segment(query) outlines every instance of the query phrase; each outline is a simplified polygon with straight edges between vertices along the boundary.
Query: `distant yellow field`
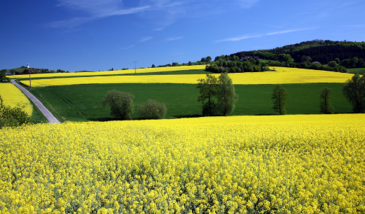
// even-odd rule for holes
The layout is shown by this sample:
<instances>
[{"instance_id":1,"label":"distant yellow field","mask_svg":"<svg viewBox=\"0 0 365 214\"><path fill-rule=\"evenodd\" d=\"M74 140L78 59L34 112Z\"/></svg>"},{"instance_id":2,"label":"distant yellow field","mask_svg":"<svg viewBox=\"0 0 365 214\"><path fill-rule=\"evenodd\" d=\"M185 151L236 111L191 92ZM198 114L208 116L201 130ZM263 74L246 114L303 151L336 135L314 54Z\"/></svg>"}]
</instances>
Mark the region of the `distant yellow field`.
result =
<instances>
[{"instance_id":1,"label":"distant yellow field","mask_svg":"<svg viewBox=\"0 0 365 214\"><path fill-rule=\"evenodd\" d=\"M146 73L167 72L175 71L194 70L204 70L206 66L207 65L194 65L192 66L184 66L162 67L150 68L140 69L136 69L124 70L105 71L93 72L88 72L66 73L50 73L32 74L31 78L36 78L55 77L67 77L88 76L107 76L112 75L127 74L142 73ZM8 76L6 77L18 79L21 78L29 78L28 74L24 75L16 75Z\"/></svg>"},{"instance_id":2,"label":"distant yellow field","mask_svg":"<svg viewBox=\"0 0 365 214\"><path fill-rule=\"evenodd\" d=\"M243 116L161 120L95 122L52 124L37 124L13 129L7 128L0 130L0 213L96 213L139 213L315 213L365 213L365 146L365 114L337 114L329 115Z\"/></svg>"},{"instance_id":3,"label":"distant yellow field","mask_svg":"<svg viewBox=\"0 0 365 214\"><path fill-rule=\"evenodd\" d=\"M16 87L13 84L9 83L0 83L0 94L4 102L4 105L15 107L21 105L26 105L26 112L30 115L32 115L33 109L33 108L30 102L26 96Z\"/></svg>"},{"instance_id":4,"label":"distant yellow field","mask_svg":"<svg viewBox=\"0 0 365 214\"><path fill-rule=\"evenodd\" d=\"M243 73L232 73L228 75L232 78L234 84L240 84L244 85L253 84L280 84L303 83L344 83L354 75L352 74L335 72L318 70L302 69L293 68L275 67L276 71ZM87 77L64 78L32 80L32 87L56 86L63 85L94 84L102 84L125 83L164 83L187 84L197 84L197 80L207 76L204 74L191 74L185 75L151 75L109 76ZM22 83L29 86L29 80L22 81ZM219 74L215 74L214 75L219 76Z\"/></svg>"}]
</instances>

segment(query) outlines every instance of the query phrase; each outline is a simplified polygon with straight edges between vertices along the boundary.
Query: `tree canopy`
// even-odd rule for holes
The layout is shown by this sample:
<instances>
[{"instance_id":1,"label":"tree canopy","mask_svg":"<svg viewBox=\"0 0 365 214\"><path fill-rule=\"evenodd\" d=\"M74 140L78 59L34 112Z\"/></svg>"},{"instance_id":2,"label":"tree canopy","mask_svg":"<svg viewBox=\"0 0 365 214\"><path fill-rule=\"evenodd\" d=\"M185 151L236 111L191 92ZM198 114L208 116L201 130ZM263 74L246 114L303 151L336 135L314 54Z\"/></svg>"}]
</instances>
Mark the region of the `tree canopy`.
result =
<instances>
[{"instance_id":1,"label":"tree canopy","mask_svg":"<svg viewBox=\"0 0 365 214\"><path fill-rule=\"evenodd\" d=\"M110 106L111 114L112 117L120 119L128 119L134 111L134 106L133 101L134 97L131 93L112 90L113 91L108 91L104 98L102 102L103 107L108 106Z\"/></svg>"},{"instance_id":2,"label":"tree canopy","mask_svg":"<svg viewBox=\"0 0 365 214\"><path fill-rule=\"evenodd\" d=\"M287 93L285 88L283 86L279 85L277 85L274 89L273 91L272 98L274 102L274 104L273 109L281 115L287 114L286 113L286 108L285 110L286 102L287 98L289 98L289 94Z\"/></svg>"},{"instance_id":3,"label":"tree canopy","mask_svg":"<svg viewBox=\"0 0 365 214\"><path fill-rule=\"evenodd\" d=\"M231 79L228 75L228 73L222 73L219 77L218 94L217 92L218 99L218 103L217 103L219 111L225 116L225 115L233 112L235 108L235 105L238 99L238 95L235 93L235 89Z\"/></svg>"},{"instance_id":4,"label":"tree canopy","mask_svg":"<svg viewBox=\"0 0 365 214\"><path fill-rule=\"evenodd\" d=\"M203 115L206 116L210 116L215 115L216 111L216 102L215 98L218 93L218 79L213 75L207 74L205 79L199 79L197 88L199 89L200 95L199 97L198 95L198 102L202 102L203 104Z\"/></svg>"},{"instance_id":5,"label":"tree canopy","mask_svg":"<svg viewBox=\"0 0 365 214\"><path fill-rule=\"evenodd\" d=\"M332 94L332 90L326 87L322 89L320 95L321 102L320 107L320 112L324 113L325 114L333 114L335 109L334 108L331 104L329 100Z\"/></svg>"},{"instance_id":6,"label":"tree canopy","mask_svg":"<svg viewBox=\"0 0 365 214\"><path fill-rule=\"evenodd\" d=\"M345 85L344 84L343 92L348 101L352 104L354 113L364 113L365 111L365 76L360 77L360 75L359 74L355 74L351 79L347 81Z\"/></svg>"}]
</instances>

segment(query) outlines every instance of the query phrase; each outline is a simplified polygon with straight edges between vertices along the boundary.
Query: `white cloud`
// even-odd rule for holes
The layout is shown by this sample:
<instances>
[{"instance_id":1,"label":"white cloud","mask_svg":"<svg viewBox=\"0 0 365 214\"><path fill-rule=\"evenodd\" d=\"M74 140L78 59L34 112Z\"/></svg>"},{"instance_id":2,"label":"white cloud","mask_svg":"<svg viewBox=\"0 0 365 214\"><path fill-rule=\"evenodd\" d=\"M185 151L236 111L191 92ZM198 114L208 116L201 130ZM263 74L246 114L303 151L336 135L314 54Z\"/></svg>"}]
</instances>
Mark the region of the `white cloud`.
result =
<instances>
[{"instance_id":1,"label":"white cloud","mask_svg":"<svg viewBox=\"0 0 365 214\"><path fill-rule=\"evenodd\" d=\"M48 26L55 27L63 27L80 25L80 24L97 19L113 16L131 14L141 14L142 17L150 20L154 23L155 31L162 30L171 25L181 18L189 18L210 16L216 14L216 13L229 12L230 8L228 7L235 7L239 6L246 9L253 7L259 0L231 0L227 5L227 2L222 0L212 0L208 2L205 0L140 0L140 3L138 7L128 8L124 7L123 0L58 0L59 2L58 6L75 11L80 11L81 16L68 20L64 20L53 22Z\"/></svg>"},{"instance_id":2,"label":"white cloud","mask_svg":"<svg viewBox=\"0 0 365 214\"><path fill-rule=\"evenodd\" d=\"M120 50L124 50L132 48L134 45L132 45L122 48L120 48Z\"/></svg>"},{"instance_id":3,"label":"white cloud","mask_svg":"<svg viewBox=\"0 0 365 214\"><path fill-rule=\"evenodd\" d=\"M178 40L184 38L182 37L171 37L166 39L167 42L172 41Z\"/></svg>"},{"instance_id":4,"label":"white cloud","mask_svg":"<svg viewBox=\"0 0 365 214\"><path fill-rule=\"evenodd\" d=\"M73 27L93 20L96 18L90 17L78 17L68 20L56 21L49 24L47 25L50 27L58 28L61 27Z\"/></svg>"},{"instance_id":5,"label":"white cloud","mask_svg":"<svg viewBox=\"0 0 365 214\"><path fill-rule=\"evenodd\" d=\"M247 9L252 7L260 0L236 0L239 5L243 8Z\"/></svg>"},{"instance_id":6,"label":"white cloud","mask_svg":"<svg viewBox=\"0 0 365 214\"><path fill-rule=\"evenodd\" d=\"M266 34L264 34L268 36L272 35L283 34L294 32L301 31L310 30L314 28L305 28L303 29L292 29L280 31L272 32Z\"/></svg>"},{"instance_id":7,"label":"white cloud","mask_svg":"<svg viewBox=\"0 0 365 214\"><path fill-rule=\"evenodd\" d=\"M358 25L354 24L356 25L344 25L339 27L345 27L358 28L365 28L365 25L363 24L356 24Z\"/></svg>"},{"instance_id":8,"label":"white cloud","mask_svg":"<svg viewBox=\"0 0 365 214\"><path fill-rule=\"evenodd\" d=\"M302 29L291 29L279 31L271 32L263 34L251 35L246 35L238 37L229 38L215 41L217 43L221 42L234 41L238 41L246 39L261 37L268 36L283 34L295 32L302 31L313 30L317 28L304 28Z\"/></svg>"},{"instance_id":9,"label":"white cloud","mask_svg":"<svg viewBox=\"0 0 365 214\"><path fill-rule=\"evenodd\" d=\"M145 42L152 39L154 37L146 37L142 38L139 42Z\"/></svg>"},{"instance_id":10,"label":"white cloud","mask_svg":"<svg viewBox=\"0 0 365 214\"><path fill-rule=\"evenodd\" d=\"M261 37L263 36L261 35L244 35L244 36L229 38L216 41L216 43L230 41L238 41L246 39Z\"/></svg>"},{"instance_id":11,"label":"white cloud","mask_svg":"<svg viewBox=\"0 0 365 214\"><path fill-rule=\"evenodd\" d=\"M141 12L150 8L150 6L146 5L138 7L130 8L122 8L122 0L59 0L60 4L58 6L66 8L70 10L75 10L84 12L88 16L84 17L76 17L72 19L53 22L48 25L51 27L72 27L78 25L97 19L104 18L112 16L132 14Z\"/></svg>"}]
</instances>

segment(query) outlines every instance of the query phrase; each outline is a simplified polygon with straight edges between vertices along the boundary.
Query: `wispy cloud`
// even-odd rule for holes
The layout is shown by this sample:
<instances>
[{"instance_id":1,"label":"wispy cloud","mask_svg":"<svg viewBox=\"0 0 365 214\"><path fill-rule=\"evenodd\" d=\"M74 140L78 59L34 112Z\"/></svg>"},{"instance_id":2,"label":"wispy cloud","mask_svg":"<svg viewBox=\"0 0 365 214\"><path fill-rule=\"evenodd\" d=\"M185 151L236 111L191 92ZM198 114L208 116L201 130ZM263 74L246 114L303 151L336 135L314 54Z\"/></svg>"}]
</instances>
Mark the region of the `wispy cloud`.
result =
<instances>
[{"instance_id":1,"label":"wispy cloud","mask_svg":"<svg viewBox=\"0 0 365 214\"><path fill-rule=\"evenodd\" d=\"M252 7L260 0L236 0L239 5L243 8L247 9Z\"/></svg>"},{"instance_id":2,"label":"wispy cloud","mask_svg":"<svg viewBox=\"0 0 365 214\"><path fill-rule=\"evenodd\" d=\"M176 22L180 19L194 19L194 21L198 20L207 19L207 17L210 17L227 12L229 12L233 8L241 8L248 9L254 6L260 0L232 0L228 2L221 0L212 0L208 1L204 0L141 0L140 5L151 5L151 8L144 13L140 13L144 17L148 17L156 26L153 31L159 31L163 30ZM158 10L158 13L155 11Z\"/></svg>"},{"instance_id":3,"label":"wispy cloud","mask_svg":"<svg viewBox=\"0 0 365 214\"><path fill-rule=\"evenodd\" d=\"M78 17L68 20L64 20L52 22L47 25L50 27L58 28L67 27L73 27L87 22L91 21L95 19L95 17Z\"/></svg>"},{"instance_id":4,"label":"wispy cloud","mask_svg":"<svg viewBox=\"0 0 365 214\"><path fill-rule=\"evenodd\" d=\"M339 27L344 27L359 28L365 28L365 24L357 24L353 25L343 25Z\"/></svg>"},{"instance_id":5,"label":"wispy cloud","mask_svg":"<svg viewBox=\"0 0 365 214\"><path fill-rule=\"evenodd\" d=\"M73 11L78 11L80 15L71 19L52 22L47 26L54 27L71 27L75 26L98 19L114 16L133 14L139 14L144 18L146 18L154 22L155 27L155 31L160 31L171 25L181 18L188 18L210 16L219 13L230 11L231 7L248 9L256 5L259 0L232 0L228 4L222 0L212 0L208 2L205 0L140 0L140 3L138 7L127 8L123 4L123 0L58 0L59 4L57 6ZM228 7L223 7L223 6L231 5Z\"/></svg>"},{"instance_id":6,"label":"wispy cloud","mask_svg":"<svg viewBox=\"0 0 365 214\"><path fill-rule=\"evenodd\" d=\"M138 13L146 10L150 8L150 5L146 5L138 7L130 8L122 8L122 0L59 0L60 3L58 5L59 7L63 7L67 9L72 10L80 11L84 12L84 17L76 17L72 19L68 20L55 21L49 24L50 27L72 27L78 25L97 19L104 18L112 16L124 15Z\"/></svg>"},{"instance_id":7,"label":"wispy cloud","mask_svg":"<svg viewBox=\"0 0 365 214\"><path fill-rule=\"evenodd\" d=\"M130 46L122 48L120 48L120 50L124 50L132 48L134 45L130 45Z\"/></svg>"},{"instance_id":8,"label":"wispy cloud","mask_svg":"<svg viewBox=\"0 0 365 214\"><path fill-rule=\"evenodd\" d=\"M166 41L168 42L178 40L183 38L185 37L169 37L171 38L167 38Z\"/></svg>"},{"instance_id":9,"label":"wispy cloud","mask_svg":"<svg viewBox=\"0 0 365 214\"><path fill-rule=\"evenodd\" d=\"M238 41L246 39L261 37L264 35L244 35L244 36L229 38L216 41L217 43L219 42L234 41Z\"/></svg>"},{"instance_id":10,"label":"wispy cloud","mask_svg":"<svg viewBox=\"0 0 365 214\"><path fill-rule=\"evenodd\" d=\"M215 41L215 43L224 42L231 42L238 41L246 39L261 37L268 36L283 34L295 32L302 31L313 30L317 28L304 28L302 29L291 29L279 31L271 32L263 34L251 35L245 35L238 37L229 38Z\"/></svg>"},{"instance_id":11,"label":"wispy cloud","mask_svg":"<svg viewBox=\"0 0 365 214\"><path fill-rule=\"evenodd\" d=\"M145 42L152 39L154 37L144 37L138 42Z\"/></svg>"},{"instance_id":12,"label":"wispy cloud","mask_svg":"<svg viewBox=\"0 0 365 214\"><path fill-rule=\"evenodd\" d=\"M271 35L283 34L295 32L302 31L311 30L314 28L306 28L302 29L293 29L279 31L273 32L271 32L264 35L270 36Z\"/></svg>"}]
</instances>

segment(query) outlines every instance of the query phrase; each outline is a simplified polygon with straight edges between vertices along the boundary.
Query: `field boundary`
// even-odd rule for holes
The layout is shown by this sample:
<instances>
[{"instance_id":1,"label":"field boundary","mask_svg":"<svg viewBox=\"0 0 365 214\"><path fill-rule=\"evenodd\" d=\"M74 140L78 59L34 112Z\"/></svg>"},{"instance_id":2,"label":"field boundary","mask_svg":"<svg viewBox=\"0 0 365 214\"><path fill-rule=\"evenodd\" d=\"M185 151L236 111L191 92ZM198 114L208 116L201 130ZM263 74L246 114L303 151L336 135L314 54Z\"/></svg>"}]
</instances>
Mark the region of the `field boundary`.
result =
<instances>
[{"instance_id":1,"label":"field boundary","mask_svg":"<svg viewBox=\"0 0 365 214\"><path fill-rule=\"evenodd\" d=\"M60 121L44 106L36 97L23 87L17 83L16 83L14 79L11 79L12 84L13 84L23 92L35 105L42 113L46 118L49 122L50 123L56 123L60 124Z\"/></svg>"}]
</instances>

